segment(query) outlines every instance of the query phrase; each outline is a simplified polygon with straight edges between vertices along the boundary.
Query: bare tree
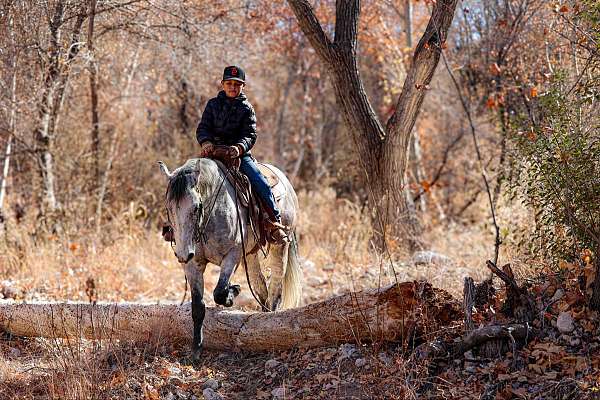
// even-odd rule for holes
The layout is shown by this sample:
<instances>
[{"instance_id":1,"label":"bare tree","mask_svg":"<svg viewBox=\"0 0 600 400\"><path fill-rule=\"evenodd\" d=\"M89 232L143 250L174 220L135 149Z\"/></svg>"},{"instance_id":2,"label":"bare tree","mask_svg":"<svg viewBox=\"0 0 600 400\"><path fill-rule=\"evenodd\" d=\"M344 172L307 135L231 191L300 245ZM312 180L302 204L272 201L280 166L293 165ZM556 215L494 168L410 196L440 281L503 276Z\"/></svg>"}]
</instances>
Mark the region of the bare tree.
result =
<instances>
[{"instance_id":1,"label":"bare tree","mask_svg":"<svg viewBox=\"0 0 600 400\"><path fill-rule=\"evenodd\" d=\"M9 122L8 127L9 132L4 155L4 161L0 183L0 225L2 222L3 209L7 186L7 182L9 175L10 162L12 150L12 143L16 124L17 104L17 100L16 96L17 92L18 51L16 51L14 32L14 16L10 15L9 18L9 25L11 41L16 53L13 54L12 67L12 78L11 89Z\"/></svg>"},{"instance_id":2,"label":"bare tree","mask_svg":"<svg viewBox=\"0 0 600 400\"><path fill-rule=\"evenodd\" d=\"M74 15L67 18L65 1L57 1L53 10L52 15L48 15L49 43L47 51L46 69L44 73L44 83L41 97L38 104L38 123L34 133L36 144L36 157L43 182L43 199L39 210L52 212L60 208L56 197L54 165L54 150L56 121L60 110L71 69L71 63L79 51L81 30L86 14L84 9ZM65 47L61 41L62 33L70 33L70 39ZM72 20L70 29L64 28Z\"/></svg>"},{"instance_id":3,"label":"bare tree","mask_svg":"<svg viewBox=\"0 0 600 400\"><path fill-rule=\"evenodd\" d=\"M357 40L360 0L337 0L335 31L333 41L323 30L309 2L305 0L288 0L302 30L321 59L328 66L337 100L367 178L370 200L375 208L374 230L379 238L384 239L387 231L399 237L406 235L411 249L419 245L417 238L420 228L410 221L403 221L402 216L407 210L407 201L403 195L404 183L411 132L427 89L439 61L442 48L456 8L457 0L435 1L427 28L415 50L413 60L393 114L384 127L378 118L366 94L359 73L357 61ZM401 222L408 222L408 229L402 233Z\"/></svg>"},{"instance_id":4,"label":"bare tree","mask_svg":"<svg viewBox=\"0 0 600 400\"><path fill-rule=\"evenodd\" d=\"M88 29L87 38L87 47L90 59L89 64L90 97L91 103L91 136L94 180L97 186L99 185L100 175L99 167L100 149L99 118L98 107L98 85L97 78L98 72L97 70L98 66L95 58L95 54L93 42L94 34L94 24L96 12L96 0L89 0L89 7Z\"/></svg>"}]
</instances>

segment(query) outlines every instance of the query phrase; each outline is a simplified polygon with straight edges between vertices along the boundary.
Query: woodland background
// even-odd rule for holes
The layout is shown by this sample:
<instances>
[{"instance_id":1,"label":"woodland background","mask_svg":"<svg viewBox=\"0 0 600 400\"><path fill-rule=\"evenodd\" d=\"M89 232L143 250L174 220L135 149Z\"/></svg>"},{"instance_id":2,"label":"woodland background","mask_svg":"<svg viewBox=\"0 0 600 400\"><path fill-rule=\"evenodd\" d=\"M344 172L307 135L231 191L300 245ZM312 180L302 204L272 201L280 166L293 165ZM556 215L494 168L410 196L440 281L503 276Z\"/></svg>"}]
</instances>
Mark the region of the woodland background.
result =
<instances>
[{"instance_id":1,"label":"woodland background","mask_svg":"<svg viewBox=\"0 0 600 400\"><path fill-rule=\"evenodd\" d=\"M329 72L301 30L289 5L283 1L166 1L160 0L0 1L0 142L2 173L0 196L0 276L4 298L121 301L176 301L183 295L183 272L161 236L165 184L156 160L174 168L198 153L195 129L207 100L216 94L224 65L239 64L247 73L246 92L258 116L258 140L252 154L285 170L299 194L301 206L300 249L304 267L306 304L351 290L422 278L460 298L465 275L481 281L489 277L484 260L511 265L519 283L536 284L550 297L559 289L577 294L582 319L596 321L600 302L600 228L599 33L600 6L592 0L573 1L509 0L459 2L433 81L421 89L427 93L412 133L404 188L399 188L408 204L402 215L411 230L392 230L380 245L367 183L352 134L342 118ZM4 343L0 376L10 397L82 398L176 396L178 391L162 388L175 369L187 376L170 350L119 348L120 357L143 367L102 370L94 360L116 353L115 347L82 345L75 356L71 345L40 341ZM380 121L385 121L392 115L419 40L436 1L362 1L356 57L366 93ZM368 397L413 396L423 387L407 378L390 387L385 370L391 365L372 349L373 363ZM213 353L195 377L217 379L223 397L244 383L226 374L231 365L255 365L256 359L221 358ZM273 396L291 370L265 373L261 363L261 385L248 397ZM326 35L335 35L336 2L322 0L311 3ZM329 375L317 379L319 390L295 391L293 381L288 396L319 398L321 391L340 390ZM308 354L286 353L273 356L272 365L300 365ZM587 369L578 369L568 378L581 383L599 365L590 362ZM255 308L246 289L239 306ZM206 281L211 291L218 272L214 267ZM323 360L337 360L324 349ZM589 381L581 391L600 385Z\"/></svg>"}]
</instances>

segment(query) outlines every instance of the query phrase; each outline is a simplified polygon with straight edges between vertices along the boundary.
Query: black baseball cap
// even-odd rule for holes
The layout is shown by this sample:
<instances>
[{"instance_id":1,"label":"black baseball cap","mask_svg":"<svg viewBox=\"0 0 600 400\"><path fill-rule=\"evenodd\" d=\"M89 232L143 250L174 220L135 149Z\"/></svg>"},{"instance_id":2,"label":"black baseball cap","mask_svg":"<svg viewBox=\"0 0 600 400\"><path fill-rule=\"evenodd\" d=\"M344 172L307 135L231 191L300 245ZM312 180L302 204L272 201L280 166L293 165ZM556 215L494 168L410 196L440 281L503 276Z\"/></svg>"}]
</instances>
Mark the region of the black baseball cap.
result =
<instances>
[{"instance_id":1,"label":"black baseball cap","mask_svg":"<svg viewBox=\"0 0 600 400\"><path fill-rule=\"evenodd\" d=\"M240 67L236 66L229 66L224 69L223 77L222 79L223 81L230 80L235 80L240 82L245 83L245 72Z\"/></svg>"}]
</instances>

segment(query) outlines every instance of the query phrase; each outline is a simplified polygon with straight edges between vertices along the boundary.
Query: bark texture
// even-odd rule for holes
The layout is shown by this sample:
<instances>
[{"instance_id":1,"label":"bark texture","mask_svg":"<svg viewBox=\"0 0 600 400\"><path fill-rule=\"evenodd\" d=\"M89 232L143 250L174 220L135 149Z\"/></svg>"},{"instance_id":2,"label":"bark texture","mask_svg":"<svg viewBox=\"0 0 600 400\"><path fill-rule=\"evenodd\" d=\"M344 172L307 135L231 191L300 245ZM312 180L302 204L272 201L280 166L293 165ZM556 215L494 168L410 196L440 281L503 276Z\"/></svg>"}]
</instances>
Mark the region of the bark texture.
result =
<instances>
[{"instance_id":1,"label":"bark texture","mask_svg":"<svg viewBox=\"0 0 600 400\"><path fill-rule=\"evenodd\" d=\"M67 49L64 49L61 43L61 38L66 22L64 1L57 1L48 23L50 38L46 62L48 66L44 74L44 84L41 97L38 106L38 123L34 133L36 148L36 156L43 185L43 198L39 210L54 212L60 207L56 195L56 185L54 173L54 145L56 138L56 127L59 113L61 109L70 72L70 64L79 52L81 30L86 14L82 12L76 16L70 30L71 36ZM67 54L65 63L63 59L65 53Z\"/></svg>"},{"instance_id":2,"label":"bark texture","mask_svg":"<svg viewBox=\"0 0 600 400\"><path fill-rule=\"evenodd\" d=\"M89 73L91 112L91 140L92 146L91 150L93 159L94 177L94 181L100 183L100 140L99 123L98 100L98 66L95 59L95 53L93 41L94 35L94 25L96 9L96 0L89 0L89 7L88 29L87 40L87 47L90 59L88 67Z\"/></svg>"},{"instance_id":3,"label":"bark texture","mask_svg":"<svg viewBox=\"0 0 600 400\"><path fill-rule=\"evenodd\" d=\"M370 192L370 200L377 211L373 226L382 237L388 230L394 234L401 233L409 242L412 248L418 247L419 226L417 221L405 218L409 206L403 193L405 176L411 132L429 84L440 58L440 54L453 18L457 0L441 0L434 3L431 17L425 32L417 47L394 113L384 128L367 97L359 73L356 54L358 23L360 12L360 0L336 0L336 11L335 37L332 41L323 30L309 2L305 0L288 0L302 30L321 59L328 67L339 106L356 148L358 157L366 174ZM403 224L409 229L400 229Z\"/></svg>"},{"instance_id":4,"label":"bark texture","mask_svg":"<svg viewBox=\"0 0 600 400\"><path fill-rule=\"evenodd\" d=\"M345 342L399 341L424 331L436 330L460 317L459 305L444 291L432 288L429 284L416 282L396 284L383 289L350 293L300 308L270 313L237 311L218 308L207 308L204 324L204 348L234 351L267 351L301 347L305 348L334 345ZM0 328L13 335L45 337L70 337L79 336L91 339L108 338L134 341L163 340L171 342L189 342L192 337L192 320L190 302L180 306L176 305L41 303L18 304L11 302L0 302Z\"/></svg>"}]
</instances>

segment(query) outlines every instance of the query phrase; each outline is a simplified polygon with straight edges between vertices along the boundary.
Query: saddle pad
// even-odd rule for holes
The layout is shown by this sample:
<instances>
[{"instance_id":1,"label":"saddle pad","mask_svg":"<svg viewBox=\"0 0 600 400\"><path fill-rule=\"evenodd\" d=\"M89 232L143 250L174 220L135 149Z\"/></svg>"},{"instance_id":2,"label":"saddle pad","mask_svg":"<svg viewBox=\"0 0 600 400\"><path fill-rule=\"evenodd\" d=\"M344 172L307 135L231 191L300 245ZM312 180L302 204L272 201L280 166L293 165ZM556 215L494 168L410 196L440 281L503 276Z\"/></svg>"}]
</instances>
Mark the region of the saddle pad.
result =
<instances>
[{"instance_id":1,"label":"saddle pad","mask_svg":"<svg viewBox=\"0 0 600 400\"><path fill-rule=\"evenodd\" d=\"M284 185L280 181L280 180L273 170L269 165L261 163L256 163L258 164L258 168L260 172L266 179L272 191L274 197L277 202L285 193L285 189Z\"/></svg>"}]
</instances>

